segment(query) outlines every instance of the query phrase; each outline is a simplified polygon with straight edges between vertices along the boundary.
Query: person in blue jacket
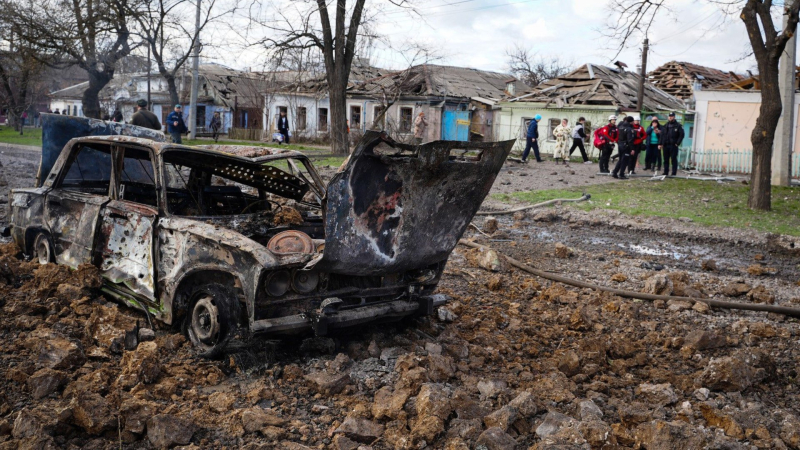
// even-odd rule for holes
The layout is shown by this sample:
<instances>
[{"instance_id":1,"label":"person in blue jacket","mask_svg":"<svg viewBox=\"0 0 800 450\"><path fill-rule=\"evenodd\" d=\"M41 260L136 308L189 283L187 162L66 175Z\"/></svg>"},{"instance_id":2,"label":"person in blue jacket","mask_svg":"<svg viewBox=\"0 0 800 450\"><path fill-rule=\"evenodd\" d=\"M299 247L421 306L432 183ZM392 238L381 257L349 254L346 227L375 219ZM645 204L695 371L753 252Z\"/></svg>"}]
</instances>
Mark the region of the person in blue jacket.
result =
<instances>
[{"instance_id":1,"label":"person in blue jacket","mask_svg":"<svg viewBox=\"0 0 800 450\"><path fill-rule=\"evenodd\" d=\"M173 143L182 144L182 140L181 135L188 131L182 116L182 108L179 104L174 106L174 110L167 117L167 132L171 135Z\"/></svg>"},{"instance_id":2,"label":"person in blue jacket","mask_svg":"<svg viewBox=\"0 0 800 450\"><path fill-rule=\"evenodd\" d=\"M539 151L538 140L539 135L538 130L538 124L542 117L538 114L531 120L527 129L526 140L526 145L521 160L523 163L527 163L527 159L532 148L537 162L542 162Z\"/></svg>"}]
</instances>

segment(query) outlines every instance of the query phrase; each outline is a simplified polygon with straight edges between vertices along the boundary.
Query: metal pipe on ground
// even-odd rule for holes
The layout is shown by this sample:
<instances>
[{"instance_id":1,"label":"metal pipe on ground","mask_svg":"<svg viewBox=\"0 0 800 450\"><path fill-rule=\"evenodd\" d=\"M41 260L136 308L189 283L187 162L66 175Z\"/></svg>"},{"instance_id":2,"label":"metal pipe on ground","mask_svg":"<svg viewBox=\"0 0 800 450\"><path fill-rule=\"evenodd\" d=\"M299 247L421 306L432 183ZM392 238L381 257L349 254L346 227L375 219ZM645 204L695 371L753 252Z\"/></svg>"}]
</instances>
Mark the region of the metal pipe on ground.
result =
<instances>
[{"instance_id":1,"label":"metal pipe on ground","mask_svg":"<svg viewBox=\"0 0 800 450\"><path fill-rule=\"evenodd\" d=\"M495 251L500 256L506 260L513 266L521 270L542 278L577 287L585 288L612 293L621 297L652 301L657 300L674 300L692 302L701 302L713 307L738 310L743 310L769 312L793 317L800 318L800 308L761 304L751 304L699 298L650 294L613 288L577 280L536 269L529 266L490 247L463 239L460 239L458 244L473 248Z\"/></svg>"},{"instance_id":2,"label":"metal pipe on ground","mask_svg":"<svg viewBox=\"0 0 800 450\"><path fill-rule=\"evenodd\" d=\"M555 199L531 205L514 208L509 210L495 211L478 211L475 215L487 216L502 215L535 208L547 206L558 203L579 202L589 200L592 196L589 194L583 194L581 197L573 199Z\"/></svg>"}]
</instances>

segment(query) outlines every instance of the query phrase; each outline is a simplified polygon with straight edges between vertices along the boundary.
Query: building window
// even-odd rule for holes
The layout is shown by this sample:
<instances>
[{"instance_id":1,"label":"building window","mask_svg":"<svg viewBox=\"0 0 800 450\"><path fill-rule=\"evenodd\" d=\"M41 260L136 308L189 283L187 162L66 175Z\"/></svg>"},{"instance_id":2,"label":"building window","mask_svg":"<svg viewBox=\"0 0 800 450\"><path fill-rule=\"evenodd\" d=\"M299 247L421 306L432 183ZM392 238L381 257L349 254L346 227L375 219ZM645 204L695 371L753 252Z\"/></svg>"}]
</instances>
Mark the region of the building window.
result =
<instances>
[{"instance_id":1,"label":"building window","mask_svg":"<svg viewBox=\"0 0 800 450\"><path fill-rule=\"evenodd\" d=\"M328 108L318 108L318 118L317 122L318 126L318 131L328 131Z\"/></svg>"},{"instance_id":2,"label":"building window","mask_svg":"<svg viewBox=\"0 0 800 450\"><path fill-rule=\"evenodd\" d=\"M411 132L412 128L413 118L413 108L409 107L400 108L400 131L407 133Z\"/></svg>"},{"instance_id":3,"label":"building window","mask_svg":"<svg viewBox=\"0 0 800 450\"><path fill-rule=\"evenodd\" d=\"M361 106L351 105L350 108L350 129L361 129Z\"/></svg>"},{"instance_id":4,"label":"building window","mask_svg":"<svg viewBox=\"0 0 800 450\"><path fill-rule=\"evenodd\" d=\"M373 109L373 127L384 129L383 124L385 124L385 116L381 118L380 122L377 121L379 117L384 110L384 107L381 105L376 105Z\"/></svg>"},{"instance_id":5,"label":"building window","mask_svg":"<svg viewBox=\"0 0 800 450\"><path fill-rule=\"evenodd\" d=\"M306 130L306 107L297 107L296 128L298 130Z\"/></svg>"},{"instance_id":6,"label":"building window","mask_svg":"<svg viewBox=\"0 0 800 450\"><path fill-rule=\"evenodd\" d=\"M561 119L549 119L548 124L548 129L547 140L550 141L555 141L556 139L554 135L554 131L557 126L561 123Z\"/></svg>"}]
</instances>

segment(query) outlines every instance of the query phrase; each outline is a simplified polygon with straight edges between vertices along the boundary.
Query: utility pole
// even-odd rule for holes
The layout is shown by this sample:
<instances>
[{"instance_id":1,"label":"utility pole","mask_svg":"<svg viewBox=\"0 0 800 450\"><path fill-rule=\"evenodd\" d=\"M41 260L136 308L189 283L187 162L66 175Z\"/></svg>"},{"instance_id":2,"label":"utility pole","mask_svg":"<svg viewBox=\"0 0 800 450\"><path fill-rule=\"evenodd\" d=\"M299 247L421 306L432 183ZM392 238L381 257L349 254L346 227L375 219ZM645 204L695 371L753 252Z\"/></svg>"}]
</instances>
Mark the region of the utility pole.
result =
<instances>
[{"instance_id":1,"label":"utility pole","mask_svg":"<svg viewBox=\"0 0 800 450\"><path fill-rule=\"evenodd\" d=\"M787 43L780 60L779 86L781 90L782 113L778 123L773 148L771 185L790 186L791 182L791 161L794 144L794 135L795 117L794 113L795 95L796 51L797 41L793 32L792 36ZM786 30L789 15L784 15L783 25ZM800 0L787 0L785 8L789 8L792 2Z\"/></svg>"},{"instance_id":2,"label":"utility pole","mask_svg":"<svg viewBox=\"0 0 800 450\"><path fill-rule=\"evenodd\" d=\"M189 126L190 134L189 139L196 139L197 125L197 108L198 86L199 78L198 74L199 68L199 54L200 50L199 39L199 34L201 14L201 0L197 0L196 17L196 32L193 52L194 54L193 58L192 81L190 108L190 122Z\"/></svg>"},{"instance_id":3,"label":"utility pole","mask_svg":"<svg viewBox=\"0 0 800 450\"><path fill-rule=\"evenodd\" d=\"M640 77L638 88L638 101L637 105L640 116L644 109L644 86L647 70L647 57L649 49L649 39L645 38L643 43L642 58L641 66Z\"/></svg>"}]
</instances>

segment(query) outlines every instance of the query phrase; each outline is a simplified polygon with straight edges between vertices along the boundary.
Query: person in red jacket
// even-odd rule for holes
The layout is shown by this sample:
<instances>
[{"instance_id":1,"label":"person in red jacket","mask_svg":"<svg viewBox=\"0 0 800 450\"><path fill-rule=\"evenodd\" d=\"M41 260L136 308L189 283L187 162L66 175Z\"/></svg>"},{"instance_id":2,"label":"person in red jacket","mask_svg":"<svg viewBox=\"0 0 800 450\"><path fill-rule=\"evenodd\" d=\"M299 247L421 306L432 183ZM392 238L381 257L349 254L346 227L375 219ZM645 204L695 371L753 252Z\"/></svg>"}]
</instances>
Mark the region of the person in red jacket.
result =
<instances>
[{"instance_id":1,"label":"person in red jacket","mask_svg":"<svg viewBox=\"0 0 800 450\"><path fill-rule=\"evenodd\" d=\"M634 144L633 149L634 153L629 161L629 174L635 174L635 168L640 153L644 148L644 143L646 136L645 129L640 124L640 119L638 116L634 116L634 121L632 126L634 133Z\"/></svg>"},{"instance_id":2,"label":"person in red jacket","mask_svg":"<svg viewBox=\"0 0 800 450\"><path fill-rule=\"evenodd\" d=\"M614 146L618 139L618 130L616 124L616 116L612 114L609 118L609 123L605 126L598 129L595 133L595 137L602 140L602 144L598 146L596 145L600 151L599 165L600 169L600 173L610 173L609 167L610 159Z\"/></svg>"}]
</instances>

